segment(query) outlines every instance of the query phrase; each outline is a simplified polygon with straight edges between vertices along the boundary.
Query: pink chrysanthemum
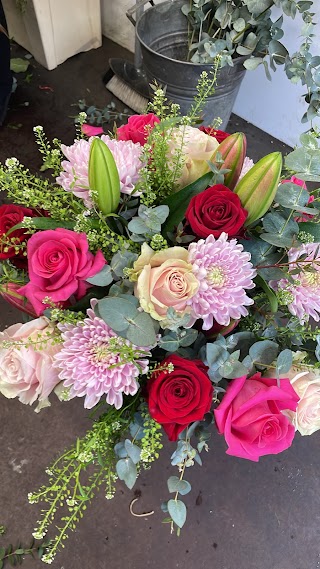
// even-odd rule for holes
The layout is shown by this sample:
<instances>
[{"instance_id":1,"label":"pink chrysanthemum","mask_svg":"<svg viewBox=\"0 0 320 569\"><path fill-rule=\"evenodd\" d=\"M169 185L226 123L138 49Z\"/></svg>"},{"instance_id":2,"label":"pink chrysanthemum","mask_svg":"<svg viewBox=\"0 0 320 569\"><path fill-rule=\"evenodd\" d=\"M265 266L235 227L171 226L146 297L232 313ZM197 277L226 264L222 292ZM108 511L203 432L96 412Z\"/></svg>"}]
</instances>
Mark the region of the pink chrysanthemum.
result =
<instances>
[{"instance_id":1,"label":"pink chrysanthemum","mask_svg":"<svg viewBox=\"0 0 320 569\"><path fill-rule=\"evenodd\" d=\"M203 319L203 329L207 330L212 327L214 321L224 326L229 325L231 319L238 320L241 316L245 316L249 313L245 307L253 304L253 300L247 296L244 289L251 289L255 286L252 280L256 274L250 261L251 255L243 250L243 246L234 239L229 240L227 233L222 233L217 240L211 235L205 240L200 240L189 245L189 261L193 266L193 271L200 284L198 290L189 302L192 308L192 316L195 320L199 318Z\"/></svg>"},{"instance_id":2,"label":"pink chrysanthemum","mask_svg":"<svg viewBox=\"0 0 320 569\"><path fill-rule=\"evenodd\" d=\"M288 310L299 319L301 323L306 323L311 316L317 323L320 319L320 260L319 243L305 244L298 248L291 248L288 253L289 273L299 267L306 267L297 274L291 274L291 282L287 279L282 279L279 281L271 281L270 286L275 290L287 292ZM299 265L299 259L304 263Z\"/></svg>"},{"instance_id":3,"label":"pink chrysanthemum","mask_svg":"<svg viewBox=\"0 0 320 569\"><path fill-rule=\"evenodd\" d=\"M87 141L82 139L76 141L72 146L61 145L62 150L67 159L62 162L63 171L59 175L56 180L65 190L71 192L78 197L83 199L86 207L91 208L93 204L89 192L88 168L90 152L90 148L93 138L91 138ZM112 153L118 169L120 180L120 189L122 193L131 194L134 190L135 186L139 180L140 170L143 165L140 159L142 148L140 144L129 141L119 141L111 139L108 135L104 135L100 138L108 146ZM136 191L134 195L141 195Z\"/></svg>"},{"instance_id":4,"label":"pink chrysanthemum","mask_svg":"<svg viewBox=\"0 0 320 569\"><path fill-rule=\"evenodd\" d=\"M90 145L88 141L82 139L75 141L74 145L68 146L62 144L61 148L67 159L61 163L64 170L60 174L56 179L56 182L62 186L67 191L71 192L76 196L84 200L85 206L90 208L93 204L89 194L88 171L88 166L90 150Z\"/></svg>"},{"instance_id":5,"label":"pink chrysanthemum","mask_svg":"<svg viewBox=\"0 0 320 569\"><path fill-rule=\"evenodd\" d=\"M148 360L143 358L151 354L146 348L137 347L126 340L117 336L109 326L100 318L96 316L93 310L89 309L87 313L88 317L77 325L67 324L62 324L58 326L62 333L63 346L60 352L56 355L54 366L60 369L59 378L64 382L63 386L70 389L69 398L80 397L85 397L84 407L90 409L98 403L102 396L106 395L107 403L119 409L123 403L123 394L133 395L137 392L139 385L137 379L140 373L146 373L148 369ZM137 360L126 359L125 352L126 346L136 351ZM116 346L111 342L117 339Z\"/></svg>"}]
</instances>

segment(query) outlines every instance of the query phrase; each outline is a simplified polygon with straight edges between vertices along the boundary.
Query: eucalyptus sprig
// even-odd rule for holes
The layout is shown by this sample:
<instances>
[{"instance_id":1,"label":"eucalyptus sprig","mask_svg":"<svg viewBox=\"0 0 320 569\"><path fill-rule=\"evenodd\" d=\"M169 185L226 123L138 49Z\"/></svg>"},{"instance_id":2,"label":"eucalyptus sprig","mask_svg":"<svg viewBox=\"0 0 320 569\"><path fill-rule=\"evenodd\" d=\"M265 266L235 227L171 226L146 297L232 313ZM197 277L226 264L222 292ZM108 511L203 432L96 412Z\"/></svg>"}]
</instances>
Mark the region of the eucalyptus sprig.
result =
<instances>
[{"instance_id":1,"label":"eucalyptus sprig","mask_svg":"<svg viewBox=\"0 0 320 569\"><path fill-rule=\"evenodd\" d=\"M182 6L182 11L188 20L189 32L189 53L188 60L194 63L214 63L218 55L220 57L221 67L234 64L234 60L238 57L244 57L244 67L249 70L255 70L260 64L264 66L267 77L271 79L269 68L275 71L277 66L283 65L287 76L294 83L300 83L306 87L305 100L308 105L308 109L302 118L302 122L310 121L320 114L320 56L311 54L315 28L314 14L312 10L314 1L292 0L190 0ZM300 34L303 39L299 49L290 55L282 40L284 33L282 29L284 16L293 19L299 14L303 21ZM282 15L274 21L271 10L273 7L281 8Z\"/></svg>"}]
</instances>

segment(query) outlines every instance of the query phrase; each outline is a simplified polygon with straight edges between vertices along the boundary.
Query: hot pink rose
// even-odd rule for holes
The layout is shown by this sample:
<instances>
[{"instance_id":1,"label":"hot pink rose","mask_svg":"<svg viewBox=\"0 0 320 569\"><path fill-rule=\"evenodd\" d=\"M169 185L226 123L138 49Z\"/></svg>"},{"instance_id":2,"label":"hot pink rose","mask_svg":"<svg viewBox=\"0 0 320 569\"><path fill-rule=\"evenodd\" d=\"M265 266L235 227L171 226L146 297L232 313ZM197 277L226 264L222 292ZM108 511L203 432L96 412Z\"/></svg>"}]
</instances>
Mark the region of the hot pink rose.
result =
<instances>
[{"instance_id":1,"label":"hot pink rose","mask_svg":"<svg viewBox=\"0 0 320 569\"><path fill-rule=\"evenodd\" d=\"M290 179L286 179L281 182L282 183L292 183L300 186L304 188L304 189L308 189L307 188L305 183L306 182L294 176L290 176L292 177Z\"/></svg>"},{"instance_id":2,"label":"hot pink rose","mask_svg":"<svg viewBox=\"0 0 320 569\"><path fill-rule=\"evenodd\" d=\"M118 140L123 140L125 141L130 140L136 143L145 144L150 132L157 123L161 123L158 117L152 113L144 115L134 115L130 116L126 125L123 125L117 129L117 134Z\"/></svg>"},{"instance_id":3,"label":"hot pink rose","mask_svg":"<svg viewBox=\"0 0 320 569\"><path fill-rule=\"evenodd\" d=\"M263 378L259 372L248 379L244 376L231 381L219 407L214 411L216 423L220 434L224 434L228 447L227 454L254 461L258 461L260 456L271 454L278 454L291 446L295 431L294 427L288 418L281 412L287 410L295 411L299 400L298 396L292 387L289 379L281 379L280 387L277 386L277 379Z\"/></svg>"},{"instance_id":4,"label":"hot pink rose","mask_svg":"<svg viewBox=\"0 0 320 569\"><path fill-rule=\"evenodd\" d=\"M60 345L52 343L48 338L52 337L54 330L48 319L41 317L25 324L16 324L11 326L5 331L0 333L0 392L7 398L13 398L18 397L20 402L30 405L38 400L37 411L50 404L47 398L59 382L59 371L53 367L53 357L60 349ZM12 343L11 347L2 348L1 343L5 341ZM33 344L30 342L39 342Z\"/></svg>"},{"instance_id":5,"label":"hot pink rose","mask_svg":"<svg viewBox=\"0 0 320 569\"><path fill-rule=\"evenodd\" d=\"M46 297L50 297L50 302L57 303L68 301L74 295L77 300L84 296L89 285L85 281L99 272L106 263L103 254L99 250L95 256L90 252L86 235L77 233L63 228L44 231L33 235L28 242L27 250L28 260L28 269L30 282L18 291L30 301L39 316L45 309L46 305L43 301Z\"/></svg>"}]
</instances>

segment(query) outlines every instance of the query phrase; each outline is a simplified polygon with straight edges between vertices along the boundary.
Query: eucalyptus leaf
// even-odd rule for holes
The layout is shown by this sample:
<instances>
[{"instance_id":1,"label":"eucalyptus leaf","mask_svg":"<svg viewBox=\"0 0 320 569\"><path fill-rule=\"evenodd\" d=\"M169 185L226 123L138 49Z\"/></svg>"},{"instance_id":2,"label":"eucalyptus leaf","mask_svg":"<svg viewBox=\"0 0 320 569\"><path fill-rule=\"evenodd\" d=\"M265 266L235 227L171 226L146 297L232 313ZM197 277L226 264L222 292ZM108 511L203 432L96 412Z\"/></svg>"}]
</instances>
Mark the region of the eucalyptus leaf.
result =
<instances>
[{"instance_id":1,"label":"eucalyptus leaf","mask_svg":"<svg viewBox=\"0 0 320 569\"><path fill-rule=\"evenodd\" d=\"M123 459L121 458L126 458L128 455L127 451L126 451L124 442L122 441L115 445L114 450L117 457Z\"/></svg>"},{"instance_id":2,"label":"eucalyptus leaf","mask_svg":"<svg viewBox=\"0 0 320 569\"><path fill-rule=\"evenodd\" d=\"M148 314L143 312L138 312L140 313L135 313L135 315L130 322L127 329L126 334L127 339L134 344L139 346L143 346L147 347L152 346L156 343L156 335L152 319Z\"/></svg>"},{"instance_id":3,"label":"eucalyptus leaf","mask_svg":"<svg viewBox=\"0 0 320 569\"><path fill-rule=\"evenodd\" d=\"M159 347L167 351L172 353L177 351L179 347L179 341L177 337L173 337L169 334L164 336L160 339L158 343Z\"/></svg>"},{"instance_id":4,"label":"eucalyptus leaf","mask_svg":"<svg viewBox=\"0 0 320 569\"><path fill-rule=\"evenodd\" d=\"M208 343L206 347L206 359L208 367L213 370L217 370L219 367L225 363L229 356L228 351L224 347L220 346L216 343Z\"/></svg>"},{"instance_id":5,"label":"eucalyptus leaf","mask_svg":"<svg viewBox=\"0 0 320 569\"><path fill-rule=\"evenodd\" d=\"M134 463L131 458L127 457L127 458L119 460L116 464L116 469L119 479L125 482L126 486L130 489L132 489L136 481L137 475L137 469Z\"/></svg>"},{"instance_id":6,"label":"eucalyptus leaf","mask_svg":"<svg viewBox=\"0 0 320 569\"><path fill-rule=\"evenodd\" d=\"M168 511L174 523L180 528L182 528L186 520L186 516L187 512L185 504L180 500L176 500L170 499L172 500L169 500L167 505L168 507Z\"/></svg>"},{"instance_id":7,"label":"eucalyptus leaf","mask_svg":"<svg viewBox=\"0 0 320 569\"><path fill-rule=\"evenodd\" d=\"M184 480L185 479L181 480L176 476L172 476L168 479L167 483L169 492L172 493L179 492L179 494L184 495L188 494L191 490L191 485L188 481Z\"/></svg>"},{"instance_id":8,"label":"eucalyptus leaf","mask_svg":"<svg viewBox=\"0 0 320 569\"><path fill-rule=\"evenodd\" d=\"M278 348L279 348L278 344L270 340L265 340L254 343L249 350L249 355L252 360L255 364L262 365L269 365L276 359L278 352Z\"/></svg>"},{"instance_id":9,"label":"eucalyptus leaf","mask_svg":"<svg viewBox=\"0 0 320 569\"><path fill-rule=\"evenodd\" d=\"M117 277L122 278L123 276L123 269L126 267L132 267L133 263L137 259L138 255L129 251L118 251L112 258L110 263L112 271L114 272Z\"/></svg>"},{"instance_id":10,"label":"eucalyptus leaf","mask_svg":"<svg viewBox=\"0 0 320 569\"><path fill-rule=\"evenodd\" d=\"M104 287L110 285L113 280L112 272L111 269L110 265L105 265L101 271L92 277L87 278L86 281L93 285L98 286Z\"/></svg>"},{"instance_id":11,"label":"eucalyptus leaf","mask_svg":"<svg viewBox=\"0 0 320 569\"><path fill-rule=\"evenodd\" d=\"M116 332L123 332L128 329L130 323L137 315L137 309L132 302L126 300L122 297L106 297L98 302L96 309L97 308L99 316Z\"/></svg>"},{"instance_id":12,"label":"eucalyptus leaf","mask_svg":"<svg viewBox=\"0 0 320 569\"><path fill-rule=\"evenodd\" d=\"M281 352L280 353L277 359L276 367L276 371L277 375L288 373L292 366L293 362L293 354L291 350L290 349L286 349Z\"/></svg>"},{"instance_id":13,"label":"eucalyptus leaf","mask_svg":"<svg viewBox=\"0 0 320 569\"><path fill-rule=\"evenodd\" d=\"M129 457L130 457L134 464L136 464L139 462L141 453L141 449L136 445L132 443L129 439L126 439L124 443L125 449L126 450Z\"/></svg>"}]
</instances>

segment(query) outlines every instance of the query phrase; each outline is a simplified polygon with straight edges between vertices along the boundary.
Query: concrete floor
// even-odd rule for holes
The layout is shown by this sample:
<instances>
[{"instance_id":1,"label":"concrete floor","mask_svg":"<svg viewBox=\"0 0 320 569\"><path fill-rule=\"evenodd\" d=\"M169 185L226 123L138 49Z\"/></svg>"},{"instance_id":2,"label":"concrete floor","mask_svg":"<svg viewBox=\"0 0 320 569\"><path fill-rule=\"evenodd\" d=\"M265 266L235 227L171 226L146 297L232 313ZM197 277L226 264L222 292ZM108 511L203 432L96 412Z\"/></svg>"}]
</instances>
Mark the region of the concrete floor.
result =
<instances>
[{"instance_id":1,"label":"concrete floor","mask_svg":"<svg viewBox=\"0 0 320 569\"><path fill-rule=\"evenodd\" d=\"M150 518L133 518L129 512L129 505L134 493L119 483L117 496L111 501L106 501L102 492L88 508L86 516L66 543L66 547L51 566L55 569L123 569L129 565L131 569L149 568L220 569L316 569L320 567L319 525L320 519L320 433L308 437L297 436L292 447L279 456L265 457L257 464L226 456L224 440L215 433L210 443L210 453L204 456L204 467L196 466L187 473L194 490L186 498L188 519L180 538L169 534L168 526L160 524L163 517L159 504L168 498L166 480L170 474L176 474L169 461L173 446L166 444L159 462L139 477L136 487L141 491L141 499L136 505L136 511L156 510ZM55 457L90 425L80 400L62 404L53 401L52 407L36 415L32 409L0 396L0 443L1 447L0 510L0 524L7 527L6 536L0 536L0 547L12 542L28 542L39 514L38 505L28 505L26 494L46 482L45 468ZM76 56L49 73L31 60L31 83L26 83L21 78L6 124L0 131L0 162L13 155L32 169L41 166L33 139L32 126L43 125L49 137L58 137L68 144L73 140L73 122L71 116L76 114L73 104L82 98L97 106L104 106L109 99L101 80L110 56L119 55L121 48L105 40L102 48ZM256 160L263 155L274 150L287 150L282 144L233 115L227 130L231 132L242 130L248 137L248 155ZM19 314L2 302L0 308L1 328L19 320ZM27 569L44 567L41 561L27 558L22 565ZM39 87L48 86L53 90L44 90Z\"/></svg>"}]
</instances>

